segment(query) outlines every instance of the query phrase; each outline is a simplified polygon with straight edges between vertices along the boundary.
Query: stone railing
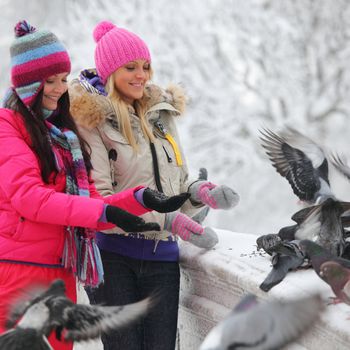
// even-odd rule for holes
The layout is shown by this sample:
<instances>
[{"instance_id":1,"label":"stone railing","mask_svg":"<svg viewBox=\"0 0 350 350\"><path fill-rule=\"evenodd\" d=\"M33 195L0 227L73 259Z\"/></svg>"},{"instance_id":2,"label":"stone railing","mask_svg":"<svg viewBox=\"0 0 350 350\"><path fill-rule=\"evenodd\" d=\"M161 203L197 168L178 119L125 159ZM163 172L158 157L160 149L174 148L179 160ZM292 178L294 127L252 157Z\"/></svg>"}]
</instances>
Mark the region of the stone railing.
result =
<instances>
[{"instance_id":1,"label":"stone railing","mask_svg":"<svg viewBox=\"0 0 350 350\"><path fill-rule=\"evenodd\" d=\"M187 243L181 243L181 286L179 320L178 350L197 350L201 342L212 327L225 317L239 300L242 295L248 292L256 294L261 302L270 298L277 298L283 300L296 298L320 292L327 303L327 297L335 296L329 286L318 277L312 269L289 272L285 279L279 284L266 293L258 288L271 269L270 257L256 253L255 244L256 236L219 230L220 243L213 250L206 252ZM350 306L345 304L327 306L319 322L306 334L295 343L285 349L332 350L350 349Z\"/></svg>"}]
</instances>

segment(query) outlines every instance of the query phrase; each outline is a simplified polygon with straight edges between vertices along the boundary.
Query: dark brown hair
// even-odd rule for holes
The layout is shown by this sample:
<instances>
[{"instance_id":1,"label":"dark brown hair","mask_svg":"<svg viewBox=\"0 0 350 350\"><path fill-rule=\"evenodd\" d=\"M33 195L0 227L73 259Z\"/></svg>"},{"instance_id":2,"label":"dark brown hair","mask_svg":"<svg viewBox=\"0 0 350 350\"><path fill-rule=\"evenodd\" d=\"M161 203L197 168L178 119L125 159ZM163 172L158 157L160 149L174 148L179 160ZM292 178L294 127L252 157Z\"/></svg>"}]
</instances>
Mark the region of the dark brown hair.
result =
<instances>
[{"instance_id":1,"label":"dark brown hair","mask_svg":"<svg viewBox=\"0 0 350 350\"><path fill-rule=\"evenodd\" d=\"M42 103L43 89L38 95L32 107L32 112L29 110L14 92L6 102L4 107L14 110L20 113L24 120L25 126L30 136L32 143L32 147L39 160L42 178L45 183L49 183L49 177L52 172L57 172L53 152L49 140L49 134L48 129L44 121L42 110ZM77 136L79 140L84 160L88 173L91 171L92 167L89 152L90 148L86 141L80 136L75 122L70 113L70 103L68 91L61 96L58 102L58 108L59 112L57 116L55 116L55 126L62 128L66 128L74 132Z\"/></svg>"}]
</instances>

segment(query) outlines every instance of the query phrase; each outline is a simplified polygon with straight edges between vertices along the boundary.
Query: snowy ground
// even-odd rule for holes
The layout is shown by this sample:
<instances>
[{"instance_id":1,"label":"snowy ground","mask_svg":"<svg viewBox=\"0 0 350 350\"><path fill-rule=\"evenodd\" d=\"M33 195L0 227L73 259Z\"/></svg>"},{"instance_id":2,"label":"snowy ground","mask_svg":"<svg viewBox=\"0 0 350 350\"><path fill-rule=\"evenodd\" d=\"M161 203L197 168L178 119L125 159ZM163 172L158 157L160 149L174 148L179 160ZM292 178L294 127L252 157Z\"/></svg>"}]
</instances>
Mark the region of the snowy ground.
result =
<instances>
[{"instance_id":1,"label":"snowy ground","mask_svg":"<svg viewBox=\"0 0 350 350\"><path fill-rule=\"evenodd\" d=\"M256 294L263 303L266 299L274 298L284 300L294 299L317 293L321 294L326 304L334 294L328 285L320 279L312 269L289 272L285 279L279 284L266 293L259 289L259 285L264 280L271 268L270 260L268 256L257 254L255 244L256 236L222 230L218 230L220 242L215 249L207 252L192 246L188 243L184 243L181 248L181 263L182 269L180 315L179 323L180 329L180 339L192 346L181 348L181 350L195 350L203 337L211 327L226 315L227 315L243 294L250 292ZM350 307L345 304L327 306L320 320L305 337L300 340L298 345L287 348L295 350L303 346L309 350L321 349L326 350L344 350L349 348L350 336L349 325Z\"/></svg>"}]
</instances>

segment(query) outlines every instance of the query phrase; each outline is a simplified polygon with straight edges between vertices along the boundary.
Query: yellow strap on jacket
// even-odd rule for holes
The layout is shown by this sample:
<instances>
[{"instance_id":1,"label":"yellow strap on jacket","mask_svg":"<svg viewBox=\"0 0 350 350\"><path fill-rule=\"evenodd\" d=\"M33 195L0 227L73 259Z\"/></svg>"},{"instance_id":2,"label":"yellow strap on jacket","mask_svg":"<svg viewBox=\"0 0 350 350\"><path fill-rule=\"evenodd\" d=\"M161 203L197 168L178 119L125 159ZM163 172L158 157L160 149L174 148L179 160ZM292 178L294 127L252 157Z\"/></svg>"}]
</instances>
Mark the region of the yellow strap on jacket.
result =
<instances>
[{"instance_id":1,"label":"yellow strap on jacket","mask_svg":"<svg viewBox=\"0 0 350 350\"><path fill-rule=\"evenodd\" d=\"M182 156L181 158L181 153L177 144L175 140L169 133L165 133L165 137L171 145L175 154L176 160L178 166L182 166L183 165Z\"/></svg>"},{"instance_id":2,"label":"yellow strap on jacket","mask_svg":"<svg viewBox=\"0 0 350 350\"><path fill-rule=\"evenodd\" d=\"M160 131L168 141L171 145L175 154L176 160L178 166L182 166L184 164L183 163L180 150L175 140L170 134L159 119L154 124Z\"/></svg>"}]
</instances>

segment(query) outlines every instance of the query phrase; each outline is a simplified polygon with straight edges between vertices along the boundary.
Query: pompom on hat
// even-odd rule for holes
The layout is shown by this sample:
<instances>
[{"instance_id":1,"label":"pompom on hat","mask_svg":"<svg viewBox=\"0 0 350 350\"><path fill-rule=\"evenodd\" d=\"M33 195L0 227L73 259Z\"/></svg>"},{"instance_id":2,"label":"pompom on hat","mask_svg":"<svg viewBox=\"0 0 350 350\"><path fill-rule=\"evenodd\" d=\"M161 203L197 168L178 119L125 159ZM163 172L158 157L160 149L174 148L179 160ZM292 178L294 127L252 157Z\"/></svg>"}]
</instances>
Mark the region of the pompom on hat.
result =
<instances>
[{"instance_id":1,"label":"pompom on hat","mask_svg":"<svg viewBox=\"0 0 350 350\"><path fill-rule=\"evenodd\" d=\"M108 21L103 21L97 24L93 32L94 39L97 44L95 51L95 63L98 74L105 85L108 77L119 68L131 61L142 59L151 62L151 56L148 48L144 41L135 34L119 27Z\"/></svg>"},{"instance_id":2,"label":"pompom on hat","mask_svg":"<svg viewBox=\"0 0 350 350\"><path fill-rule=\"evenodd\" d=\"M13 87L19 97L27 107L31 107L36 97L41 90L45 81L49 76L66 72L70 73L71 67L71 62L68 54L64 46L54 34L47 30L37 30L24 20L17 23L14 29L15 33L15 39L10 47L11 63L11 79Z\"/></svg>"}]
</instances>

